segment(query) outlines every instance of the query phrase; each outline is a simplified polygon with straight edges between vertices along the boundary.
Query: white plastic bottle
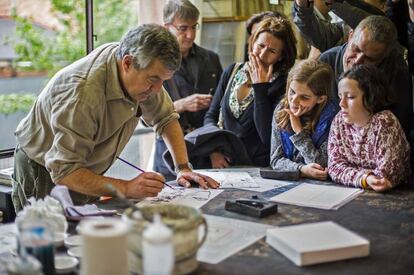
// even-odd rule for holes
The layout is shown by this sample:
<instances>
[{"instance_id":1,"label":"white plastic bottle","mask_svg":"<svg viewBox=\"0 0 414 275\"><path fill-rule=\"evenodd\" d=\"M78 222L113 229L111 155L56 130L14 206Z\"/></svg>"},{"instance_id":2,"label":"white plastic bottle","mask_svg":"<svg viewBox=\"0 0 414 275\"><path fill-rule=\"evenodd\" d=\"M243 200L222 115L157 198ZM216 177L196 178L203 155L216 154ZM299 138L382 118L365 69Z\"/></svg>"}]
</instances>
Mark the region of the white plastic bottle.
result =
<instances>
[{"instance_id":1,"label":"white plastic bottle","mask_svg":"<svg viewBox=\"0 0 414 275\"><path fill-rule=\"evenodd\" d=\"M163 224L161 218L159 214L155 214L153 223L144 231L143 236L143 275L167 275L172 274L174 266L174 260L175 262L172 240L172 232L167 226Z\"/></svg>"}]
</instances>

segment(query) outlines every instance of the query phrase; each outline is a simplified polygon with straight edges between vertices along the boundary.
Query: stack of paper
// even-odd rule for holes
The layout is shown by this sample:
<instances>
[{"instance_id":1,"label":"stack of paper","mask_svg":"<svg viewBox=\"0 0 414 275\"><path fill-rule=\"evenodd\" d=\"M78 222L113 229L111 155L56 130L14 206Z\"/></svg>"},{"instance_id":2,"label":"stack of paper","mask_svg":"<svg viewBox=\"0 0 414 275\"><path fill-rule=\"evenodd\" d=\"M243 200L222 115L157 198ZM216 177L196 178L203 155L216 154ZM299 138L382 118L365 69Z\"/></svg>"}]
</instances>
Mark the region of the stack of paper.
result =
<instances>
[{"instance_id":1,"label":"stack of paper","mask_svg":"<svg viewBox=\"0 0 414 275\"><path fill-rule=\"evenodd\" d=\"M12 185L12 183L11 179L13 171L13 167L9 168L3 169L0 170L0 184L11 185Z\"/></svg>"},{"instance_id":2,"label":"stack of paper","mask_svg":"<svg viewBox=\"0 0 414 275\"><path fill-rule=\"evenodd\" d=\"M340 207L353 199L363 192L363 190L355 188L342 187L330 185L324 185L308 184L304 183L287 191L273 197L269 199L271 201L288 204L325 209L329 210L332 209L336 210Z\"/></svg>"},{"instance_id":3,"label":"stack of paper","mask_svg":"<svg viewBox=\"0 0 414 275\"><path fill-rule=\"evenodd\" d=\"M267 230L266 237L266 242L297 265L302 266L325 262L354 258L364 257L369 255L370 244L369 241L342 227L334 222L329 221L316 223L288 226Z\"/></svg>"}]
</instances>

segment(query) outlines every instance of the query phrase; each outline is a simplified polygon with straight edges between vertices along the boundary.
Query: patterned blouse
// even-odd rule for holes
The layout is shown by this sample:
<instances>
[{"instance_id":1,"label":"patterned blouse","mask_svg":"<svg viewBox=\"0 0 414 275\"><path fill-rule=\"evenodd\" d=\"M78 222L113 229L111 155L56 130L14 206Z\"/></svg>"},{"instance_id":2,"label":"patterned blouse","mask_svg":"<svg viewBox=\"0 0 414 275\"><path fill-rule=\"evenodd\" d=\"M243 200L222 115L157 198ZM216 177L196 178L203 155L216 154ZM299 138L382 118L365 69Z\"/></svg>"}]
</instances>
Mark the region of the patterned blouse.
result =
<instances>
[{"instance_id":1,"label":"patterned blouse","mask_svg":"<svg viewBox=\"0 0 414 275\"><path fill-rule=\"evenodd\" d=\"M246 62L241 69L237 71L231 84L229 103L230 109L233 114L235 118L239 118L248 107L252 103L254 99L254 91L251 84L252 84L249 73L248 68L248 62ZM237 93L241 88L246 83L250 88L248 95L244 99L239 102L237 98ZM273 82L277 78L278 74L276 71L268 82Z\"/></svg>"},{"instance_id":2,"label":"patterned blouse","mask_svg":"<svg viewBox=\"0 0 414 275\"><path fill-rule=\"evenodd\" d=\"M390 111L386 110L374 114L369 124L363 127L358 127L352 124L345 123L341 111L337 114L332 123L328 143L328 168L329 174L333 181L341 184L358 187L361 187L361 177L367 172L372 171L376 176L387 178L393 186L406 181L410 173L410 148L398 119Z\"/></svg>"}]
</instances>

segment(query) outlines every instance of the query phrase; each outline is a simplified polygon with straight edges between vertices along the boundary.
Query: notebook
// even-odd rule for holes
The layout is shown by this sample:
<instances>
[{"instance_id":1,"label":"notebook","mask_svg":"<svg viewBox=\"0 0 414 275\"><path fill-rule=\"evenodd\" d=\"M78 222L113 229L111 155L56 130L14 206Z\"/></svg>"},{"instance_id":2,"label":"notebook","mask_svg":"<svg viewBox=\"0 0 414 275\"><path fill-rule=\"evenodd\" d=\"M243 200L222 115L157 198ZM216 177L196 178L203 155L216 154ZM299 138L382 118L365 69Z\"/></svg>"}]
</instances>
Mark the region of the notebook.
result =
<instances>
[{"instance_id":1,"label":"notebook","mask_svg":"<svg viewBox=\"0 0 414 275\"><path fill-rule=\"evenodd\" d=\"M320 185L303 183L285 192L270 198L270 201L301 206L330 210L336 210L362 193L362 189L330 185Z\"/></svg>"},{"instance_id":2,"label":"notebook","mask_svg":"<svg viewBox=\"0 0 414 275\"><path fill-rule=\"evenodd\" d=\"M331 221L312 223L281 227L273 229L268 229L266 233L266 242L298 266L303 266L326 262L355 258L365 257L369 255L370 246L370 242L366 239L339 225Z\"/></svg>"}]
</instances>

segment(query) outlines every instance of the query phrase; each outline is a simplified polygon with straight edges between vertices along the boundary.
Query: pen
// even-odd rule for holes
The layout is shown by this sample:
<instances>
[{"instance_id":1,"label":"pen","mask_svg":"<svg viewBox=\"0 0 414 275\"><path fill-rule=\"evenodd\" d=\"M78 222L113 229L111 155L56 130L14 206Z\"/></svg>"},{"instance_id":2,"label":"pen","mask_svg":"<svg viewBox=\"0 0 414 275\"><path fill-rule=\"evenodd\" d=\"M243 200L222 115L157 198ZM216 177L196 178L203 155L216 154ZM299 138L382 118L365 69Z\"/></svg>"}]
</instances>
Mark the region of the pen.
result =
<instances>
[{"instance_id":1,"label":"pen","mask_svg":"<svg viewBox=\"0 0 414 275\"><path fill-rule=\"evenodd\" d=\"M120 157L117 156L116 158L128 165L138 170L143 173L145 172L144 170L133 164ZM175 190L175 188L174 188L169 184L165 182L163 183L170 188Z\"/></svg>"}]
</instances>

